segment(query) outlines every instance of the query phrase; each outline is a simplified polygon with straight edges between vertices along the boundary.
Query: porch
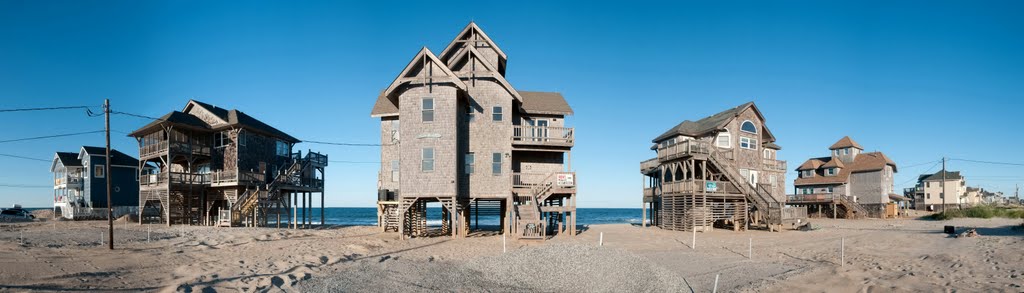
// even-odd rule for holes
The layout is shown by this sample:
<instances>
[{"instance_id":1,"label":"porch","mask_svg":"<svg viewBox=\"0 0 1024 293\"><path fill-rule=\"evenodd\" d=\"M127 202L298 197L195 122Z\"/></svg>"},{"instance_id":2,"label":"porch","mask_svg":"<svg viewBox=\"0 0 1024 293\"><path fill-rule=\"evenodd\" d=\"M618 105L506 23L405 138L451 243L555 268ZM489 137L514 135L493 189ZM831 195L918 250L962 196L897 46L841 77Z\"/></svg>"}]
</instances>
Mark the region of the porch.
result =
<instances>
[{"instance_id":1,"label":"porch","mask_svg":"<svg viewBox=\"0 0 1024 293\"><path fill-rule=\"evenodd\" d=\"M574 128L561 127L533 126L513 125L513 129L512 142L513 146L540 146L563 147L571 148L574 144Z\"/></svg>"}]
</instances>

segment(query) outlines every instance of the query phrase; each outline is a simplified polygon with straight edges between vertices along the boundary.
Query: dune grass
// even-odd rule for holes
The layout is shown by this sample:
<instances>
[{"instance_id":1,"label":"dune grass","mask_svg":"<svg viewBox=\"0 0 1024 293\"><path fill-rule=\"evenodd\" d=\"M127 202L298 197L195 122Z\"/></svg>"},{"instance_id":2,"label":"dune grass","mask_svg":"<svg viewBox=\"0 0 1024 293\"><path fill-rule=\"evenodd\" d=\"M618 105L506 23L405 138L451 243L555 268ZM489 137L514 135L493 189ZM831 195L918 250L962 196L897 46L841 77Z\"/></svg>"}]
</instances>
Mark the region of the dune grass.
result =
<instances>
[{"instance_id":1,"label":"dune grass","mask_svg":"<svg viewBox=\"0 0 1024 293\"><path fill-rule=\"evenodd\" d=\"M962 209L947 209L945 212L933 214L925 217L928 219L937 220L946 220L956 218L1001 218L1024 219L1024 208L1018 207L1007 207L987 205L980 205Z\"/></svg>"}]
</instances>

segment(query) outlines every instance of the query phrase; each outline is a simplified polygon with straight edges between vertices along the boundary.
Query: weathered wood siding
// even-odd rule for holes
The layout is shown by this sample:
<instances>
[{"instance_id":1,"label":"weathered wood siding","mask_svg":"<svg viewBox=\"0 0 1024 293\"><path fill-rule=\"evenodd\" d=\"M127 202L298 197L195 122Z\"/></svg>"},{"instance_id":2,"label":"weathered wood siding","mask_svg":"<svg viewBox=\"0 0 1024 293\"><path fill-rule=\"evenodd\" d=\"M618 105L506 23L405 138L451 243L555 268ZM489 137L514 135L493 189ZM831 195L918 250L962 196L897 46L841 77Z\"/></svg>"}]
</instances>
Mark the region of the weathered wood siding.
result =
<instances>
[{"instance_id":1,"label":"weathered wood siding","mask_svg":"<svg viewBox=\"0 0 1024 293\"><path fill-rule=\"evenodd\" d=\"M400 183L401 197L447 196L455 196L458 178L457 140L456 133L458 114L458 90L455 86L434 84L429 86L416 85L403 91L398 98L400 117L409 117L413 119L404 119L400 125L400 132L403 138L400 155L402 179ZM429 147L434 149L434 170L426 172L421 170L422 162L422 150ZM426 97L433 98L434 113L432 122L422 122L422 99ZM433 68L430 74L439 74L443 71L432 62L427 65ZM421 70L415 76L422 76L425 70Z\"/></svg>"}]
</instances>

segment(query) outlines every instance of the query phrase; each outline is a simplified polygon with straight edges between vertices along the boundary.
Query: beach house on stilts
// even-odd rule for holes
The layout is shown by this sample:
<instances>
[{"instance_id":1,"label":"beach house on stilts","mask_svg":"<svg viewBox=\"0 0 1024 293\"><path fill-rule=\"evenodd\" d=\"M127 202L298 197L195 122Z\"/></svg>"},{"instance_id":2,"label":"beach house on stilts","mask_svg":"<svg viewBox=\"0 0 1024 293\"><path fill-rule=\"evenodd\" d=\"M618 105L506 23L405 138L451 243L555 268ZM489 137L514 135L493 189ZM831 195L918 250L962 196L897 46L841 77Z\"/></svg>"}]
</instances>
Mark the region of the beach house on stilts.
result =
<instances>
[{"instance_id":1,"label":"beach house on stilts","mask_svg":"<svg viewBox=\"0 0 1024 293\"><path fill-rule=\"evenodd\" d=\"M323 219L324 171L328 163L327 155L314 152L293 151L293 147L299 140L238 110L229 110L190 99L182 111L173 111L128 134L138 140L140 154L139 169L152 170L139 175L139 197L140 217L144 220L154 219L170 224L238 226L265 226L271 221L279 227L286 221L294 228L312 225L313 194L319 193Z\"/></svg>"},{"instance_id":2,"label":"beach house on stilts","mask_svg":"<svg viewBox=\"0 0 1024 293\"><path fill-rule=\"evenodd\" d=\"M399 232L402 237L436 234L464 237L477 227L481 216L499 218L497 228L508 235L522 239L543 239L556 234L575 235L576 180L571 167L571 150L574 144L574 129L566 126L565 117L574 113L560 93L519 91L505 77L507 56L476 23L469 23L439 55L423 47L378 97L370 115L381 121L381 164L378 179L378 216L382 230ZM428 209L440 211L440 228L428 229ZM431 209L427 205L440 205Z\"/></svg>"},{"instance_id":3,"label":"beach house on stilts","mask_svg":"<svg viewBox=\"0 0 1024 293\"><path fill-rule=\"evenodd\" d=\"M775 138L765 123L765 118L752 101L696 121L684 121L655 138L651 150L656 151L657 157L641 162L640 167L643 178L643 225L649 223L663 229L689 231L708 230L715 226L725 226L738 230L747 228L748 224L761 225L776 231L787 225L795 225L805 222L806 209L785 207L785 180L786 162L777 159L776 154L782 148L775 144Z\"/></svg>"}]
</instances>

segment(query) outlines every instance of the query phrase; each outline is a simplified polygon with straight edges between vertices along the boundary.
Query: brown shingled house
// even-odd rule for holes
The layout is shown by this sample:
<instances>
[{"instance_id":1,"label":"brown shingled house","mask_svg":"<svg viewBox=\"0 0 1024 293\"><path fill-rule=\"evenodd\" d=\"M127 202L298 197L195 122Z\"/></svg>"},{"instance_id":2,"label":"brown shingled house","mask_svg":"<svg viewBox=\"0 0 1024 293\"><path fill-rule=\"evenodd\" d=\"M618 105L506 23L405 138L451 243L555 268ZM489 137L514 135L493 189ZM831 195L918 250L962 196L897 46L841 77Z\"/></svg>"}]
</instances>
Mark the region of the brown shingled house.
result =
<instances>
[{"instance_id":1,"label":"brown shingled house","mask_svg":"<svg viewBox=\"0 0 1024 293\"><path fill-rule=\"evenodd\" d=\"M403 237L438 234L462 237L475 230L488 228L479 226L480 217L500 220L500 230L513 237L527 239L544 239L553 234L575 235L576 197L575 173L571 169L571 150L574 144L574 129L565 126L565 118L574 113L560 93L519 91L506 80L507 55L474 23L469 23L440 54L436 55L427 48L422 48L378 97L370 115L381 121L381 163L378 178L378 221L383 231L398 231ZM440 229L427 228L427 205L440 206Z\"/></svg>"},{"instance_id":2,"label":"brown shingled house","mask_svg":"<svg viewBox=\"0 0 1024 293\"><path fill-rule=\"evenodd\" d=\"M643 224L647 223L648 209L651 215L651 224L667 230L707 230L714 226L730 226L736 230L745 229L751 224L765 224L769 230L778 230L785 224L800 224L806 215L805 208L785 207L785 178L786 162L777 160L776 154L781 148L775 144L775 138L765 123L765 117L752 101L696 121L685 120L651 141L657 157L641 162L640 168L644 178L644 197Z\"/></svg>"},{"instance_id":3,"label":"brown shingled house","mask_svg":"<svg viewBox=\"0 0 1024 293\"><path fill-rule=\"evenodd\" d=\"M886 204L904 199L904 197L894 193L893 175L897 170L896 163L882 152L863 152L864 148L846 135L830 147L831 156L827 157L811 158L795 169L800 173L794 181L796 194L788 196L787 204L807 206L811 213L828 214L850 218L867 216L880 217L884 214Z\"/></svg>"}]
</instances>

